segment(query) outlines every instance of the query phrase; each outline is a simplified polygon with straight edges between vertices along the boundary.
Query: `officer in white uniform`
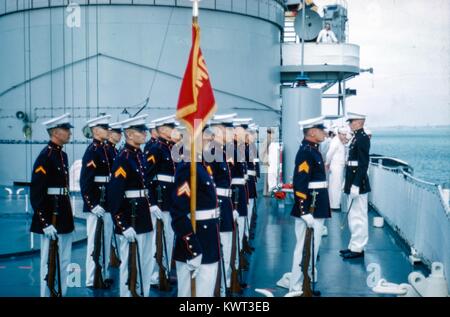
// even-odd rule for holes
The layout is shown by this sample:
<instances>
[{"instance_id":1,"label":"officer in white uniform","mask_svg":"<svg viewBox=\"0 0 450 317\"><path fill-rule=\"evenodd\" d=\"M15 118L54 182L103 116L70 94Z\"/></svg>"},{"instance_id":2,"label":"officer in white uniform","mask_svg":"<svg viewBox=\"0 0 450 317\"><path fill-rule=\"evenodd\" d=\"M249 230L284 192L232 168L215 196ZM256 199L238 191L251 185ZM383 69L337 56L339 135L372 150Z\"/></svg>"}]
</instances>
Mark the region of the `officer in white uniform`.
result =
<instances>
[{"instance_id":1,"label":"officer in white uniform","mask_svg":"<svg viewBox=\"0 0 450 317\"><path fill-rule=\"evenodd\" d=\"M329 186L328 188L330 200L330 206L333 211L340 211L340 203L342 191L343 180L346 157L345 143L347 143L346 135L347 131L346 127L341 127L337 129L338 133L331 141L328 151L326 155L326 167L329 172Z\"/></svg>"},{"instance_id":2,"label":"officer in white uniform","mask_svg":"<svg viewBox=\"0 0 450 317\"><path fill-rule=\"evenodd\" d=\"M347 249L340 251L341 256L345 259L359 258L364 256L364 249L368 242L368 194L371 190L368 175L370 143L370 139L364 130L364 126L366 115L348 112L347 119L350 128L353 132L354 136L350 144L345 176L344 192L348 195L348 204L349 208L348 221L351 238Z\"/></svg>"},{"instance_id":3,"label":"officer in white uniform","mask_svg":"<svg viewBox=\"0 0 450 317\"><path fill-rule=\"evenodd\" d=\"M40 297L57 296L65 296L67 289L67 268L71 261L72 235L74 228L74 222L69 193L68 155L62 150L64 145L69 142L71 135L70 113L54 118L43 123L49 133L50 141L37 157L33 167L30 191L30 199L34 212L30 231L41 235L40 270ZM55 295L59 290L56 281L52 294L47 284L48 260L50 241L58 239L58 244L61 294Z\"/></svg>"}]
</instances>

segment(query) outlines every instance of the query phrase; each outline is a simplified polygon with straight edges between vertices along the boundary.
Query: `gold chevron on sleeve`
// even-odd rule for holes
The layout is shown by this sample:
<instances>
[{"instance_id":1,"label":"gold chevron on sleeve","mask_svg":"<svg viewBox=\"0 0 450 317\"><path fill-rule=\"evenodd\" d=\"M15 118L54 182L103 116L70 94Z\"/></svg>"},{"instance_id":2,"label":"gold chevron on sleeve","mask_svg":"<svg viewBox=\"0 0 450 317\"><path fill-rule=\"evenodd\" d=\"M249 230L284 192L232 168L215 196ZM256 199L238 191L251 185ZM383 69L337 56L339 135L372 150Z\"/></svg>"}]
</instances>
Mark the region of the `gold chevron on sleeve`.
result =
<instances>
[{"instance_id":1,"label":"gold chevron on sleeve","mask_svg":"<svg viewBox=\"0 0 450 317\"><path fill-rule=\"evenodd\" d=\"M126 174L127 175L124 169L120 166L115 172L114 175L117 179L119 176L123 176L121 177L126 178Z\"/></svg>"}]
</instances>

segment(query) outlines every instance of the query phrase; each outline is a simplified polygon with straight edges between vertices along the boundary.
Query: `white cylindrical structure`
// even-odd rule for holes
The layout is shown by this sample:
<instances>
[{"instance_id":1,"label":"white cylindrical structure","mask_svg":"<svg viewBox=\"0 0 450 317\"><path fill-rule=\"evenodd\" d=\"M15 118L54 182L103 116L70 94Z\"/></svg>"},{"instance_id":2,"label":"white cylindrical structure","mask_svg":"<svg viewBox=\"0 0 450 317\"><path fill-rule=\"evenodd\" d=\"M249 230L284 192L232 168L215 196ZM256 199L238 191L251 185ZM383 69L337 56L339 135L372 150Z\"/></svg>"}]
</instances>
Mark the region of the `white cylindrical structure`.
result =
<instances>
[{"instance_id":1,"label":"white cylindrical structure","mask_svg":"<svg viewBox=\"0 0 450 317\"><path fill-rule=\"evenodd\" d=\"M295 88L287 88L283 89L282 108L282 139L284 146L283 156L284 176L284 182L288 183L292 182L296 154L298 150L300 143L303 138L303 133L298 124L299 121L320 116L321 114L321 90L304 87L299 87Z\"/></svg>"}]
</instances>

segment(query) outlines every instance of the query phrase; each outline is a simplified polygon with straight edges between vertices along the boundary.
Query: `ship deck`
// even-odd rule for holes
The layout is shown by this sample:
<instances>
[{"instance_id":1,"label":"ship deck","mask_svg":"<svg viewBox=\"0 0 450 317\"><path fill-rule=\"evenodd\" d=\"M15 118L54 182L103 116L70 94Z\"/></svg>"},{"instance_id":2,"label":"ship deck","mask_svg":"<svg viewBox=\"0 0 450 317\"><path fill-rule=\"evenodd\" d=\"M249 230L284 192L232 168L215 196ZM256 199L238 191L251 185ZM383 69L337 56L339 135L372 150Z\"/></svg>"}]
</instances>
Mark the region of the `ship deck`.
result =
<instances>
[{"instance_id":1,"label":"ship deck","mask_svg":"<svg viewBox=\"0 0 450 317\"><path fill-rule=\"evenodd\" d=\"M387 296L374 293L368 285L368 280L380 273L378 276L394 283L405 283L409 273L415 270L428 274L427 268L422 265L413 267L408 260L408 248L393 230L386 225L382 228L374 228L371 224L376 213L372 208L370 212L369 242L363 259L343 260L339 255L339 250L346 248L349 237L348 226L341 230L340 225L347 213L333 213L331 219L327 220L328 235L323 237L317 265L318 272L318 281L315 287L326 297L344 296L348 297L371 296ZM290 215L290 204L280 208L276 200L266 197L260 197L257 203L257 223L254 240L250 243L256 248L252 255L248 257L250 264L249 270L243 276L248 285L241 296L262 296L254 291L256 287L270 290L276 296L284 296L288 290L276 286L276 282L281 278L284 273L290 271L295 240L293 219ZM39 296L39 254L36 250L29 252L29 238L28 232L30 217L16 210L24 210L24 200L14 200L1 198L0 203L0 228L3 238L0 242L0 296L9 296L32 297ZM84 220L80 219L76 224L76 242L73 246L72 262L80 264L81 269L81 284L85 283L84 268L86 249ZM71 297L103 296L118 296L118 269L114 269L114 277L116 282L111 290L103 291L93 291L85 287L70 287L67 295ZM176 296L176 288L172 292L162 293L152 288L150 295L155 297L162 296ZM370 271L374 265L380 268L380 271ZM35 236L35 241L40 240Z\"/></svg>"}]
</instances>

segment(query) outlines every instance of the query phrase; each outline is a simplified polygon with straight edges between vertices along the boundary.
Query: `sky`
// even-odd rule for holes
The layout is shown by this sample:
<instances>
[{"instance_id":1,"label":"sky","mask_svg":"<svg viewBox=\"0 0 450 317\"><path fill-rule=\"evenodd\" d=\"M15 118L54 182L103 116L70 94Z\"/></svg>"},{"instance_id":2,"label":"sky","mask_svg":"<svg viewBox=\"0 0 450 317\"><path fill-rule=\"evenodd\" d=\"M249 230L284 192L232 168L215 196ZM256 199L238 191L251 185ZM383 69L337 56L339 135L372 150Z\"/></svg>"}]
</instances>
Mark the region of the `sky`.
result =
<instances>
[{"instance_id":1,"label":"sky","mask_svg":"<svg viewBox=\"0 0 450 317\"><path fill-rule=\"evenodd\" d=\"M374 67L374 74L364 73L347 83L347 88L357 89L357 96L347 98L347 111L363 113L368 115L367 124L372 127L405 126L450 125L450 0L347 0L349 25L349 42L360 45L360 68ZM323 100L323 112L336 111L336 100ZM315 0L318 6L335 1Z\"/></svg>"}]
</instances>

